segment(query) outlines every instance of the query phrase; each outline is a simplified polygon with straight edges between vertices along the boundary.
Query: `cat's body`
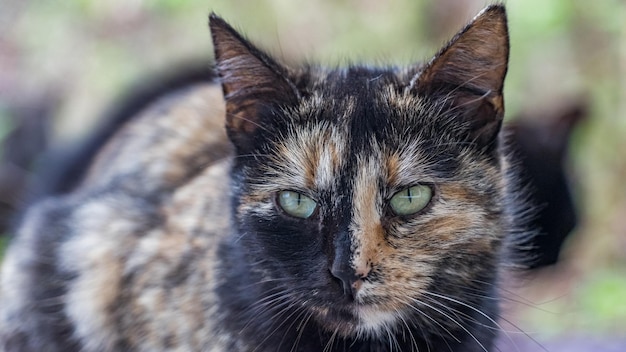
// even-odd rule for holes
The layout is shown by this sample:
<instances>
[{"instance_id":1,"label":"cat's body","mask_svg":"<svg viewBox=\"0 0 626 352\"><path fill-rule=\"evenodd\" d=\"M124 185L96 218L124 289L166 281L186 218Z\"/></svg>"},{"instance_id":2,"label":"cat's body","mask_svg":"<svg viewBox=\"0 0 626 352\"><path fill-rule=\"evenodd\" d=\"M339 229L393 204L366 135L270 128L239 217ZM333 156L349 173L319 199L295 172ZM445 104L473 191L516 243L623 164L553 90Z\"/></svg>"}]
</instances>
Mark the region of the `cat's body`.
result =
<instances>
[{"instance_id":1,"label":"cat's body","mask_svg":"<svg viewBox=\"0 0 626 352\"><path fill-rule=\"evenodd\" d=\"M497 138L503 115L502 87L509 50L504 8L494 5L481 14L429 63L405 69L353 67L329 70L319 68L287 69L249 44L220 19L213 16L211 25L221 83L195 84L172 93L122 125L93 161L79 186L68 194L40 202L27 213L3 265L0 322L0 344L5 350L90 351L144 350L279 351L491 351L498 329L498 277L509 237L514 235L516 198L512 191L509 164Z\"/></svg>"}]
</instances>

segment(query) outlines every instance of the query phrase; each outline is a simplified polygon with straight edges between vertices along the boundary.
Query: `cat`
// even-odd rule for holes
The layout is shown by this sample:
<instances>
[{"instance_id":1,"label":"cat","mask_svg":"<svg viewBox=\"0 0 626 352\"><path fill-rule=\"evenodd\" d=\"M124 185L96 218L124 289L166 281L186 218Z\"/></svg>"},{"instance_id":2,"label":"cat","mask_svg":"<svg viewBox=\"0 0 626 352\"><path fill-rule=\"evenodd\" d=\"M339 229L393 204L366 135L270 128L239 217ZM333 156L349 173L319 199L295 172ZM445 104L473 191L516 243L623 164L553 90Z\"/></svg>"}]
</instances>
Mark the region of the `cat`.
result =
<instances>
[{"instance_id":1,"label":"cat","mask_svg":"<svg viewBox=\"0 0 626 352\"><path fill-rule=\"evenodd\" d=\"M217 80L181 86L121 124L67 193L42 199L28 210L7 252L1 275L0 344L5 351L120 351L125 350L258 351L492 351L499 327L498 278L508 259L509 247L521 233L524 198L518 195L515 169L500 134L504 111L502 91L508 63L509 46L506 13L503 5L491 5L481 12L427 63L404 68L355 65L330 69L309 65L290 69L252 44L214 13L209 22L214 45Z\"/></svg>"}]
</instances>

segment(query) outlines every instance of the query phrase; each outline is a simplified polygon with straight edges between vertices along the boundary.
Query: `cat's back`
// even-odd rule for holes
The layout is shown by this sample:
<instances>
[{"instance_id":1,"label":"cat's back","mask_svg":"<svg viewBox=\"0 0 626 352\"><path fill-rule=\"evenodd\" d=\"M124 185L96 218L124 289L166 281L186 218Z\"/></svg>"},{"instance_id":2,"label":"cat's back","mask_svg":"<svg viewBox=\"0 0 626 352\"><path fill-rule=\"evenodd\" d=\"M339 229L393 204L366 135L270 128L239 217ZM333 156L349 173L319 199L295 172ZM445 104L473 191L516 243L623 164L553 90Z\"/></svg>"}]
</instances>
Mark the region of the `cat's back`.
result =
<instances>
[{"instance_id":1,"label":"cat's back","mask_svg":"<svg viewBox=\"0 0 626 352\"><path fill-rule=\"evenodd\" d=\"M224 105L220 86L208 82L179 89L167 95L124 123L94 156L80 185L72 193L43 200L28 211L6 257L1 276L0 332L4 350L110 350L133 349L162 349L175 346L185 349L202 349L198 337L216 333L210 316L215 316L211 277L215 266L214 255L217 241L229 229L228 183L227 174L231 152L224 130Z\"/></svg>"}]
</instances>

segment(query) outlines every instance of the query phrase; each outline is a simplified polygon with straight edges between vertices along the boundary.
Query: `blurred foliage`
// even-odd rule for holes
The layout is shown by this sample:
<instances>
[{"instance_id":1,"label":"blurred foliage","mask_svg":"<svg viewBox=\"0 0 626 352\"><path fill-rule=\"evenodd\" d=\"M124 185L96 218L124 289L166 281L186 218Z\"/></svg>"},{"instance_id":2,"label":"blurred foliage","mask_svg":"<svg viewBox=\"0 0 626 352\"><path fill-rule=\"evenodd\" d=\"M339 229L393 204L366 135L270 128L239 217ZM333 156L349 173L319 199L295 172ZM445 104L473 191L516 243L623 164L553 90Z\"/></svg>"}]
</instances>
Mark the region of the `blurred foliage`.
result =
<instances>
[{"instance_id":1,"label":"blurred foliage","mask_svg":"<svg viewBox=\"0 0 626 352\"><path fill-rule=\"evenodd\" d=\"M7 110L5 106L1 105L0 106L0 141L2 140L9 134L13 127L13 124L11 115ZM2 152L0 149L0 154L1 156Z\"/></svg>"},{"instance_id":2,"label":"blurred foliage","mask_svg":"<svg viewBox=\"0 0 626 352\"><path fill-rule=\"evenodd\" d=\"M577 288L567 297L559 297L537 305L526 313L528 331L534 331L544 337L548 337L582 332L586 335L624 335L624 329L623 324L626 320L626 306L623 302L626 295L626 282L623 273L605 269L593 270L593 277L589 277L577 284Z\"/></svg>"},{"instance_id":3,"label":"blurred foliage","mask_svg":"<svg viewBox=\"0 0 626 352\"><path fill-rule=\"evenodd\" d=\"M335 65L352 60L378 63L405 64L426 59L449 37L489 1L471 0L416 1L412 0L262 0L258 1L236 0L76 0L64 1L26 0L3 0L0 21L0 136L8 127L6 108L45 93L61 97L61 106L55 117L54 141L59 145L90 129L102 112L135 81L192 58L210 64L211 47L207 24L207 13L215 11L261 46L292 61L305 59ZM573 329L626 333L624 305L621 301L626 295L626 191L623 180L626 176L626 53L626 2L622 0L603 0L592 2L581 0L507 0L512 47L510 67L505 90L509 118L522 111L531 113L579 100L591 102L591 119L576 133L569 162L575 179L577 200L582 210L581 224L564 255L564 263L553 273L541 274L518 293L535 302L555 297L549 304L517 312L527 330L559 333ZM552 312L547 318L543 308Z\"/></svg>"},{"instance_id":4,"label":"blurred foliage","mask_svg":"<svg viewBox=\"0 0 626 352\"><path fill-rule=\"evenodd\" d=\"M7 236L0 236L0 263L2 259L4 251L8 245L9 239Z\"/></svg>"}]
</instances>

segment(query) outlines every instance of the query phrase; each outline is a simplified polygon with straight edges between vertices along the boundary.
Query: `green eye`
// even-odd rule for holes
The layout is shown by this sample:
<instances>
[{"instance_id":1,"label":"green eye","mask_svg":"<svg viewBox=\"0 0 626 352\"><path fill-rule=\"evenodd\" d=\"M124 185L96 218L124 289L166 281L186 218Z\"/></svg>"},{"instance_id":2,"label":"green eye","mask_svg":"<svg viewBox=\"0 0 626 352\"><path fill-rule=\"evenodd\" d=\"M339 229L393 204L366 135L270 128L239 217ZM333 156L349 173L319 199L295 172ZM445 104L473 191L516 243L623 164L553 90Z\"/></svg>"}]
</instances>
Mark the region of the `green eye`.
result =
<instances>
[{"instance_id":1,"label":"green eye","mask_svg":"<svg viewBox=\"0 0 626 352\"><path fill-rule=\"evenodd\" d=\"M393 195L389 203L393 211L397 215L410 215L416 213L424 208L430 201L432 197L432 190L430 187L423 185L416 185L405 189Z\"/></svg>"},{"instance_id":2,"label":"green eye","mask_svg":"<svg viewBox=\"0 0 626 352\"><path fill-rule=\"evenodd\" d=\"M292 191L281 191L278 195L278 202L281 208L288 214L295 217L302 218L307 218L311 216L315 210L317 205L314 200L298 192Z\"/></svg>"}]
</instances>

